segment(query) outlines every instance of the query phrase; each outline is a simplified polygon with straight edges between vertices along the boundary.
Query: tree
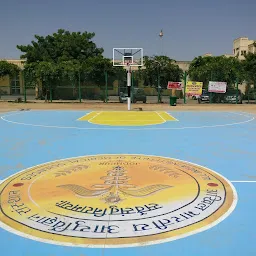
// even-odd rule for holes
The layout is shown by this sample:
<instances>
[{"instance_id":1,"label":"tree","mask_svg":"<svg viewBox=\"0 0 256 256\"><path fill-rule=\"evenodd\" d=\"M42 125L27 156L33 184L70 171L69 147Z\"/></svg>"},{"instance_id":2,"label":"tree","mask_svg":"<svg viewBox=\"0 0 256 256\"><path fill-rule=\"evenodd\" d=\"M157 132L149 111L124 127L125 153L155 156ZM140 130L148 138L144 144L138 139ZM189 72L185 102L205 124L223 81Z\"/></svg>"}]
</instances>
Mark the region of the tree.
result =
<instances>
[{"instance_id":1,"label":"tree","mask_svg":"<svg viewBox=\"0 0 256 256\"><path fill-rule=\"evenodd\" d=\"M145 69L141 70L139 70L139 75L143 78L145 86L146 85L152 86L154 87L158 87L158 83L160 80L160 85L162 88L166 88L168 83L168 81L181 81L181 80L183 76L183 72L179 67L179 66L175 64L175 60L168 58L170 57L164 56L152 56L154 57L145 56L144 59L144 63Z\"/></svg>"},{"instance_id":2,"label":"tree","mask_svg":"<svg viewBox=\"0 0 256 256\"><path fill-rule=\"evenodd\" d=\"M26 63L25 68L27 75L31 81L31 79L35 81L40 80L42 83L44 95L50 90L50 92L56 90L56 86L64 83L65 85L68 80L74 88L77 84L78 79L89 81L93 84L101 85L105 80L104 72L107 71L109 73L113 72L111 62L102 56L103 50L102 48L97 48L95 43L92 40L95 34L86 32L83 33L79 32L71 32L61 29L56 33L45 37L37 35L35 35L35 40L28 45L19 45L16 47L22 51L21 58L26 58Z\"/></svg>"},{"instance_id":3,"label":"tree","mask_svg":"<svg viewBox=\"0 0 256 256\"><path fill-rule=\"evenodd\" d=\"M17 65L10 63L9 63L6 61L0 61L0 78L2 78L9 75L10 76L14 76L18 74L20 70L20 69Z\"/></svg>"},{"instance_id":4,"label":"tree","mask_svg":"<svg viewBox=\"0 0 256 256\"><path fill-rule=\"evenodd\" d=\"M238 78L239 83L244 80L244 76L242 63L236 58L232 57L219 56L215 57L208 56L204 57L200 56L194 59L191 64L188 72L191 79L197 81L203 82L204 85L207 89L209 81L218 81L227 82L228 87L232 87Z\"/></svg>"},{"instance_id":5,"label":"tree","mask_svg":"<svg viewBox=\"0 0 256 256\"><path fill-rule=\"evenodd\" d=\"M243 65L247 82L250 84L254 84L254 89L256 89L256 53L249 53L245 55L245 60L243 61Z\"/></svg>"},{"instance_id":6,"label":"tree","mask_svg":"<svg viewBox=\"0 0 256 256\"><path fill-rule=\"evenodd\" d=\"M71 61L76 60L80 62L85 62L89 58L93 57L102 56L103 50L102 48L97 48L95 43L92 40L95 35L94 33L84 32L70 32L60 28L57 32L52 35L47 35L46 37L35 35L35 39L28 45L18 45L17 48L23 53L20 57L26 59L28 64L42 61L49 62L58 63L64 61Z\"/></svg>"}]
</instances>

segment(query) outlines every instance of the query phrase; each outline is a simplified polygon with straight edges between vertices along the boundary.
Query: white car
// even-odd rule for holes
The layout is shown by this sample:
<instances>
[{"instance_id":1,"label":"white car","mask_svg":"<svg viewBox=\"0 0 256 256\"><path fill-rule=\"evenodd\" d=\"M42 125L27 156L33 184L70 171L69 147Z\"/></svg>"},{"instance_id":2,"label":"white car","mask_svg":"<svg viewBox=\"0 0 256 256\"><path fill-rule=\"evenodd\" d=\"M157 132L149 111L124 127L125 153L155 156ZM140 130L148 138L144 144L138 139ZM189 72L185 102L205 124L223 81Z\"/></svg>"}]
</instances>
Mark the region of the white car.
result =
<instances>
[{"instance_id":1,"label":"white car","mask_svg":"<svg viewBox=\"0 0 256 256\"><path fill-rule=\"evenodd\" d=\"M193 95L192 98L193 100L197 100L200 96L201 95Z\"/></svg>"}]
</instances>

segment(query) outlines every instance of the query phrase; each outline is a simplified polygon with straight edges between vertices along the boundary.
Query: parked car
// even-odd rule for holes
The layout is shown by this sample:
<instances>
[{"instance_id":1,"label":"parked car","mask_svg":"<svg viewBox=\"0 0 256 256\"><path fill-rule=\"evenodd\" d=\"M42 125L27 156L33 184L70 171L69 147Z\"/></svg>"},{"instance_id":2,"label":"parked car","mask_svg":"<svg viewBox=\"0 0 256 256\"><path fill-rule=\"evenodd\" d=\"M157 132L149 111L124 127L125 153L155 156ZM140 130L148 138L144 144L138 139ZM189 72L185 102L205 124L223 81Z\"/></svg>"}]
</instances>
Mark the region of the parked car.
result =
<instances>
[{"instance_id":1,"label":"parked car","mask_svg":"<svg viewBox=\"0 0 256 256\"><path fill-rule=\"evenodd\" d=\"M236 97L238 101L238 104L242 104L242 94L240 90L238 90L238 94L236 90L233 90L231 91L226 92L225 96L224 94L223 102L226 103L236 103Z\"/></svg>"},{"instance_id":2,"label":"parked car","mask_svg":"<svg viewBox=\"0 0 256 256\"><path fill-rule=\"evenodd\" d=\"M127 101L128 94L126 93L120 92L119 97L119 102L122 103L126 101Z\"/></svg>"},{"instance_id":3,"label":"parked car","mask_svg":"<svg viewBox=\"0 0 256 256\"><path fill-rule=\"evenodd\" d=\"M192 99L195 100L199 100L197 99L201 96L199 95L192 95Z\"/></svg>"},{"instance_id":4,"label":"parked car","mask_svg":"<svg viewBox=\"0 0 256 256\"><path fill-rule=\"evenodd\" d=\"M210 93L208 91L204 90L203 89L202 96L201 94L198 98L198 103L200 103L204 102L209 103L210 101Z\"/></svg>"},{"instance_id":5,"label":"parked car","mask_svg":"<svg viewBox=\"0 0 256 256\"><path fill-rule=\"evenodd\" d=\"M141 102L146 103L147 99L146 100L146 95L144 90L140 88L134 88L133 101L133 103L136 103L138 101L143 101Z\"/></svg>"},{"instance_id":6,"label":"parked car","mask_svg":"<svg viewBox=\"0 0 256 256\"><path fill-rule=\"evenodd\" d=\"M143 101L141 102L146 103L147 99L146 100L146 95L143 89L139 88L134 88L133 101L133 103L136 103L138 101ZM122 103L127 101L128 95L127 93L120 92L119 98L119 102Z\"/></svg>"}]
</instances>

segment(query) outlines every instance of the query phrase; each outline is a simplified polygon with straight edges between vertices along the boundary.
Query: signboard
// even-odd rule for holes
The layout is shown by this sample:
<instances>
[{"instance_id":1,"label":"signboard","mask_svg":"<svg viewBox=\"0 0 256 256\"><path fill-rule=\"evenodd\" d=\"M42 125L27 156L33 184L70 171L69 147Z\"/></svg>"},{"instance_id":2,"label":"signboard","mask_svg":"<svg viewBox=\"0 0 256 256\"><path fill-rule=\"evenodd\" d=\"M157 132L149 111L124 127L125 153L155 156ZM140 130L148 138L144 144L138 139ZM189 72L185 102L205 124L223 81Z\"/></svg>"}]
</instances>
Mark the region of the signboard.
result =
<instances>
[{"instance_id":1,"label":"signboard","mask_svg":"<svg viewBox=\"0 0 256 256\"><path fill-rule=\"evenodd\" d=\"M180 82L170 82L169 80L167 87L167 89L171 89L182 90L182 83Z\"/></svg>"},{"instance_id":2,"label":"signboard","mask_svg":"<svg viewBox=\"0 0 256 256\"><path fill-rule=\"evenodd\" d=\"M226 93L227 83L225 82L219 82L209 81L208 91L210 92L221 93Z\"/></svg>"},{"instance_id":3,"label":"signboard","mask_svg":"<svg viewBox=\"0 0 256 256\"><path fill-rule=\"evenodd\" d=\"M192 95L201 95L202 93L203 82L188 81L186 85L186 89L185 93L189 96Z\"/></svg>"}]
</instances>

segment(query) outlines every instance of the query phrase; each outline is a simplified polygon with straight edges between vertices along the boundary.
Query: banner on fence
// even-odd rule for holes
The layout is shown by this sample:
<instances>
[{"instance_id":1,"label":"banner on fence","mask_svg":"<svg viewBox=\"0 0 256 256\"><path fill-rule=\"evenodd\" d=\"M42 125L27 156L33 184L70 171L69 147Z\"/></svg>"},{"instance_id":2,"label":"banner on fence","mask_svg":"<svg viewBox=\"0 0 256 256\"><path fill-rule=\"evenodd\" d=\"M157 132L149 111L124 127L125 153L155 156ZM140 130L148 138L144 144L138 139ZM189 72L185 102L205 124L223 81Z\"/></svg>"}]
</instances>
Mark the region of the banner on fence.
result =
<instances>
[{"instance_id":1,"label":"banner on fence","mask_svg":"<svg viewBox=\"0 0 256 256\"><path fill-rule=\"evenodd\" d=\"M180 82L170 82L169 80L167 87L167 89L171 89L182 90L182 83Z\"/></svg>"},{"instance_id":2,"label":"banner on fence","mask_svg":"<svg viewBox=\"0 0 256 256\"><path fill-rule=\"evenodd\" d=\"M202 93L203 82L189 81L188 81L186 85L186 90L185 92L188 96L193 95L201 95Z\"/></svg>"},{"instance_id":3,"label":"banner on fence","mask_svg":"<svg viewBox=\"0 0 256 256\"><path fill-rule=\"evenodd\" d=\"M209 81L208 90L209 92L222 93L226 93L227 83L225 82L219 82Z\"/></svg>"}]
</instances>

